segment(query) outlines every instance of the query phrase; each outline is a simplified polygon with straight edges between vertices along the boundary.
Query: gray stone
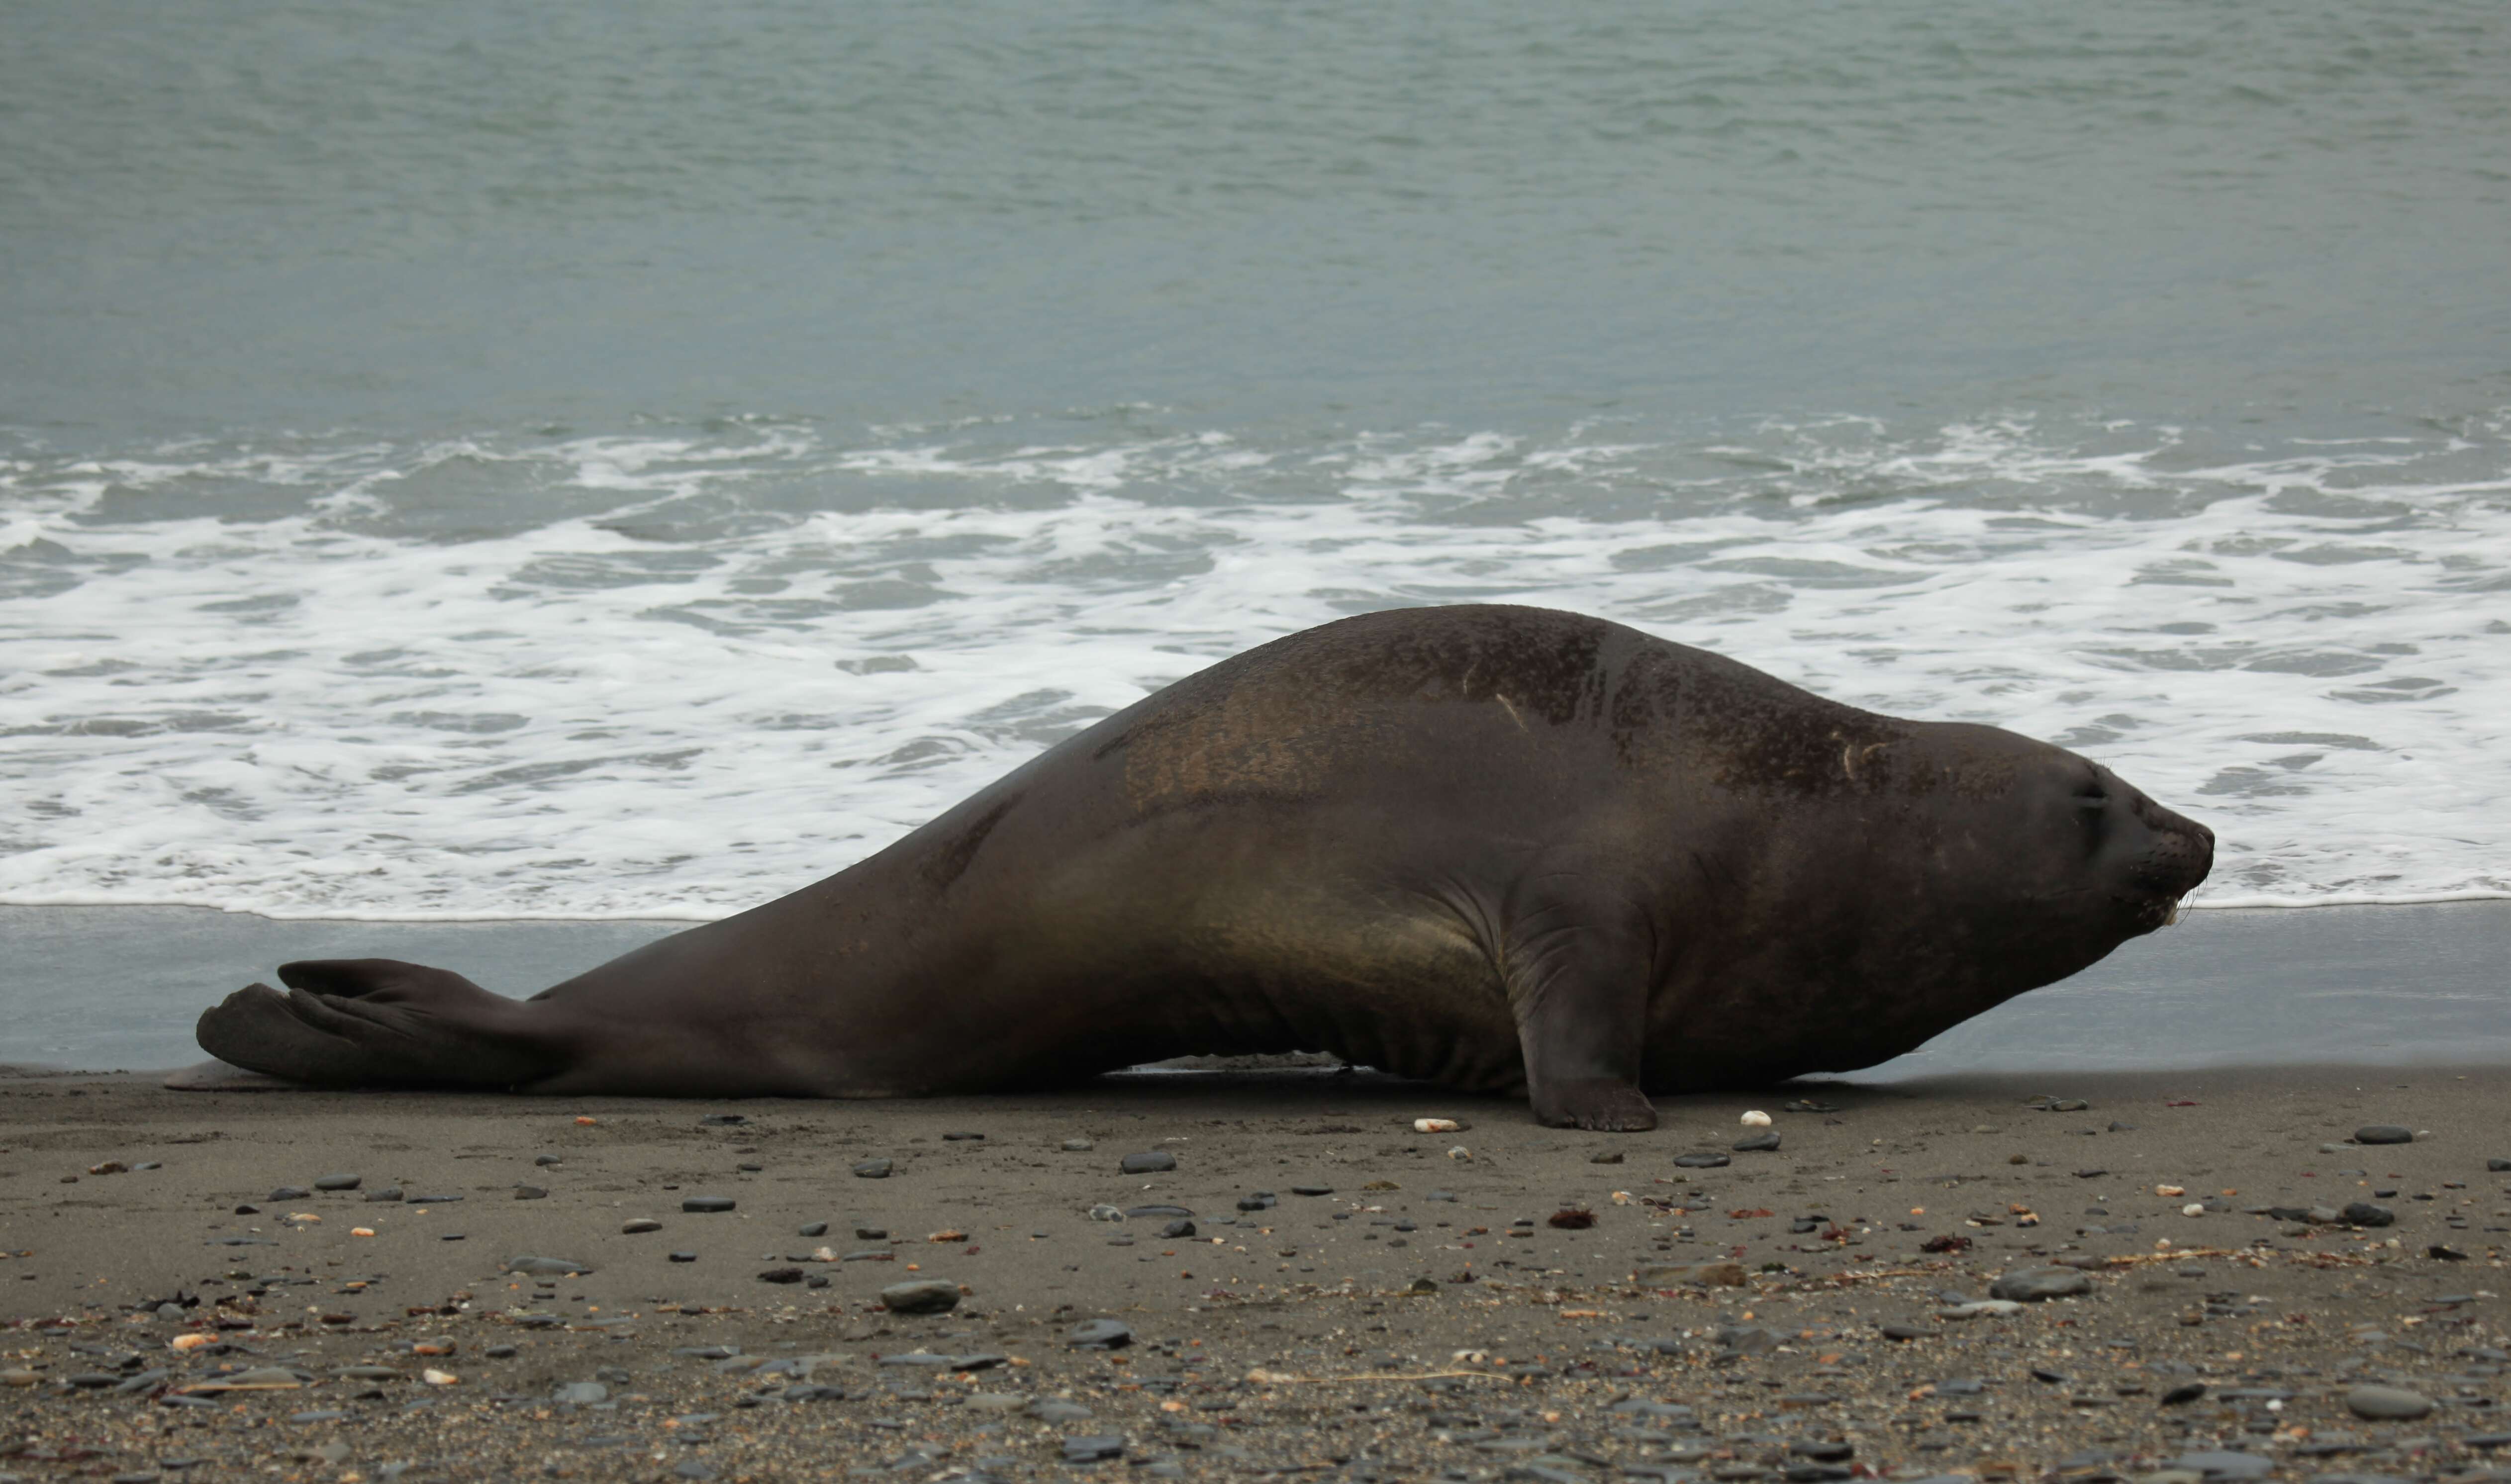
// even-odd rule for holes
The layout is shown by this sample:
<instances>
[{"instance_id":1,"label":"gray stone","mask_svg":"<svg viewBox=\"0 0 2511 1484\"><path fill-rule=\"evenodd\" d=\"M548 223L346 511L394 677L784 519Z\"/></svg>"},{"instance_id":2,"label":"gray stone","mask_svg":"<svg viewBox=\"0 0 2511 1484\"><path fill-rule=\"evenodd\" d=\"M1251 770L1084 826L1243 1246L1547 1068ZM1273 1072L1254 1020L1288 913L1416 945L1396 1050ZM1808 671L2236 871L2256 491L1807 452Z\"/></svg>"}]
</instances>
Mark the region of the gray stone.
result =
<instances>
[{"instance_id":1,"label":"gray stone","mask_svg":"<svg viewBox=\"0 0 2511 1484\"><path fill-rule=\"evenodd\" d=\"M2055 1267L2019 1269L2004 1275L1991 1285L1990 1297L2017 1302L2035 1302L2089 1293L2094 1285L2087 1275L2074 1269Z\"/></svg>"},{"instance_id":2,"label":"gray stone","mask_svg":"<svg viewBox=\"0 0 2511 1484\"><path fill-rule=\"evenodd\" d=\"M2428 1396L2407 1389L2376 1385L2361 1385L2350 1388L2343 1393L2342 1400L2347 1409L2360 1418L2381 1421L2410 1421L2428 1416L2436 1405Z\"/></svg>"},{"instance_id":3,"label":"gray stone","mask_svg":"<svg viewBox=\"0 0 2511 1484\"><path fill-rule=\"evenodd\" d=\"M503 1266L506 1272L535 1275L590 1275L596 1271L592 1265L570 1259L523 1255L509 1259Z\"/></svg>"},{"instance_id":4,"label":"gray stone","mask_svg":"<svg viewBox=\"0 0 2511 1484\"><path fill-rule=\"evenodd\" d=\"M721 1213L733 1211L737 1204L735 1198L716 1196L698 1195L684 1198L680 1208L687 1213Z\"/></svg>"},{"instance_id":5,"label":"gray stone","mask_svg":"<svg viewBox=\"0 0 2511 1484\"><path fill-rule=\"evenodd\" d=\"M1113 1350L1129 1346L1134 1339L1129 1325L1117 1320L1103 1318L1085 1321L1065 1331L1064 1339L1067 1346L1077 1349L1093 1349Z\"/></svg>"},{"instance_id":6,"label":"gray stone","mask_svg":"<svg viewBox=\"0 0 2511 1484\"><path fill-rule=\"evenodd\" d=\"M1124 1156L1119 1168L1124 1174L1140 1174L1171 1171L1177 1168L1177 1159L1173 1153L1155 1150Z\"/></svg>"},{"instance_id":7,"label":"gray stone","mask_svg":"<svg viewBox=\"0 0 2511 1484\"><path fill-rule=\"evenodd\" d=\"M579 1381L560 1385L552 1392L552 1400L558 1404L590 1405L609 1400L609 1389L604 1384L595 1381Z\"/></svg>"},{"instance_id":8,"label":"gray stone","mask_svg":"<svg viewBox=\"0 0 2511 1484\"><path fill-rule=\"evenodd\" d=\"M1731 1157L1723 1153L1698 1152L1677 1156L1673 1161L1676 1166L1689 1168L1711 1168L1731 1165Z\"/></svg>"},{"instance_id":9,"label":"gray stone","mask_svg":"<svg viewBox=\"0 0 2511 1484\"><path fill-rule=\"evenodd\" d=\"M2173 1466L2198 1473L2209 1480L2248 1480L2264 1478L2273 1471L2273 1461L2263 1456L2236 1451L2204 1451L2183 1455L2175 1461Z\"/></svg>"},{"instance_id":10,"label":"gray stone","mask_svg":"<svg viewBox=\"0 0 2511 1484\"><path fill-rule=\"evenodd\" d=\"M956 1284L941 1279L921 1279L890 1285L879 1290L879 1299L885 1309L898 1313L935 1313L947 1312L957 1306L960 1296Z\"/></svg>"},{"instance_id":11,"label":"gray stone","mask_svg":"<svg viewBox=\"0 0 2511 1484\"><path fill-rule=\"evenodd\" d=\"M362 1185L362 1176L355 1174L331 1174L318 1178L314 1183L314 1189L326 1192L344 1192L357 1190Z\"/></svg>"},{"instance_id":12,"label":"gray stone","mask_svg":"<svg viewBox=\"0 0 2511 1484\"><path fill-rule=\"evenodd\" d=\"M2355 1143L2363 1145L2393 1145L2413 1142L2414 1135L2412 1129L2402 1125L2374 1124L2358 1128L2353 1135Z\"/></svg>"},{"instance_id":13,"label":"gray stone","mask_svg":"<svg viewBox=\"0 0 2511 1484\"><path fill-rule=\"evenodd\" d=\"M1730 1146L1735 1152L1773 1152L1781 1148L1781 1136L1776 1130L1772 1129L1739 1139Z\"/></svg>"},{"instance_id":14,"label":"gray stone","mask_svg":"<svg viewBox=\"0 0 2511 1484\"><path fill-rule=\"evenodd\" d=\"M852 1166L852 1173L859 1178L879 1179L890 1177L894 1169L894 1161L887 1158L876 1158L858 1162Z\"/></svg>"}]
</instances>

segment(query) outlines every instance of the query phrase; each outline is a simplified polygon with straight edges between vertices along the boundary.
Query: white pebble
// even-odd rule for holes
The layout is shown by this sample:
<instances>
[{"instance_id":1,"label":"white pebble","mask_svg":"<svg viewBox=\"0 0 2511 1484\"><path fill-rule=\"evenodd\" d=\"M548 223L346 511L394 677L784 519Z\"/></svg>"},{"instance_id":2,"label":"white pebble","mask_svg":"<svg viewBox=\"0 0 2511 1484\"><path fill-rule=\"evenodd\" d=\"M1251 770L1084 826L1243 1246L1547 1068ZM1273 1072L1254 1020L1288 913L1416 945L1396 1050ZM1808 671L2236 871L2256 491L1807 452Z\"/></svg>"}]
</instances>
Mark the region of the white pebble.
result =
<instances>
[{"instance_id":1,"label":"white pebble","mask_svg":"<svg viewBox=\"0 0 2511 1484\"><path fill-rule=\"evenodd\" d=\"M2187 1217L2195 1217L2203 1215L2206 1209L2201 1202L2190 1202L2181 1207L2181 1213Z\"/></svg>"},{"instance_id":2,"label":"white pebble","mask_svg":"<svg viewBox=\"0 0 2511 1484\"><path fill-rule=\"evenodd\" d=\"M1461 1125L1456 1120L1436 1118L1421 1118L1413 1121L1413 1126L1416 1132L1427 1133L1459 1131Z\"/></svg>"},{"instance_id":3,"label":"white pebble","mask_svg":"<svg viewBox=\"0 0 2511 1484\"><path fill-rule=\"evenodd\" d=\"M1743 1112L1739 1122L1746 1126L1769 1126L1772 1122L1771 1117L1765 1112L1756 1110Z\"/></svg>"}]
</instances>

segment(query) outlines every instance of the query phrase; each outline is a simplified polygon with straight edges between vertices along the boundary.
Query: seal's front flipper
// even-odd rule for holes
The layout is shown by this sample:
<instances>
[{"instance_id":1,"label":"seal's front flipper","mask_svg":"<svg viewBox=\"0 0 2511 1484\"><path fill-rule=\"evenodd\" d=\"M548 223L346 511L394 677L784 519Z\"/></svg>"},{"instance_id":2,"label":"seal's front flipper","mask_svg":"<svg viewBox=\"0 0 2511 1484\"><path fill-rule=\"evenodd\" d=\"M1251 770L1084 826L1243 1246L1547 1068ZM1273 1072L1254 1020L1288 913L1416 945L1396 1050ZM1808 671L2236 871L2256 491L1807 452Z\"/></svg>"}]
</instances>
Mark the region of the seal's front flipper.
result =
<instances>
[{"instance_id":1,"label":"seal's front flipper","mask_svg":"<svg viewBox=\"0 0 2511 1484\"><path fill-rule=\"evenodd\" d=\"M1510 925L1500 964L1517 1021L1530 1103L1537 1121L1545 1125L1614 1131L1643 1131L1656 1127L1657 1114L1640 1086L1650 973L1649 936L1635 914L1572 908L1533 911Z\"/></svg>"},{"instance_id":2,"label":"seal's front flipper","mask_svg":"<svg viewBox=\"0 0 2511 1484\"><path fill-rule=\"evenodd\" d=\"M449 971L387 960L305 961L283 966L280 976L292 987L286 995L266 985L250 985L203 1014L195 1035L202 1047L224 1062L302 1083L328 1086L414 1085L510 1085L538 1080L554 1068L554 1057L526 1029L524 1008Z\"/></svg>"},{"instance_id":3,"label":"seal's front flipper","mask_svg":"<svg viewBox=\"0 0 2511 1484\"><path fill-rule=\"evenodd\" d=\"M314 1090L311 1084L251 1070L213 1058L170 1071L160 1084L169 1089L188 1091L262 1091Z\"/></svg>"}]
</instances>

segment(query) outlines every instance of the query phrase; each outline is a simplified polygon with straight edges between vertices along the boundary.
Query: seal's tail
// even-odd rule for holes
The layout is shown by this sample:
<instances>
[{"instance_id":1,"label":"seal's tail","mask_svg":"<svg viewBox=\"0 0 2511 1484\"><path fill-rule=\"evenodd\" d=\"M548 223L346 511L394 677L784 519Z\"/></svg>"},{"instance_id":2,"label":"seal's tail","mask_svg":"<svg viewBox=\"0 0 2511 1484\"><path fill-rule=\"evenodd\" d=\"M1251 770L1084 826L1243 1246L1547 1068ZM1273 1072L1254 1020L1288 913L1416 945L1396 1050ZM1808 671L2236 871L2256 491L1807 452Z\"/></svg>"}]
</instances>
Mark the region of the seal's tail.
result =
<instances>
[{"instance_id":1,"label":"seal's tail","mask_svg":"<svg viewBox=\"0 0 2511 1484\"><path fill-rule=\"evenodd\" d=\"M317 1085L510 1085L536 1081L552 1070L553 1058L525 1027L526 1008L447 970L389 960L300 961L282 966L278 976L290 988L286 994L258 982L238 991L201 1016L195 1035L204 1050L237 1066Z\"/></svg>"}]
</instances>

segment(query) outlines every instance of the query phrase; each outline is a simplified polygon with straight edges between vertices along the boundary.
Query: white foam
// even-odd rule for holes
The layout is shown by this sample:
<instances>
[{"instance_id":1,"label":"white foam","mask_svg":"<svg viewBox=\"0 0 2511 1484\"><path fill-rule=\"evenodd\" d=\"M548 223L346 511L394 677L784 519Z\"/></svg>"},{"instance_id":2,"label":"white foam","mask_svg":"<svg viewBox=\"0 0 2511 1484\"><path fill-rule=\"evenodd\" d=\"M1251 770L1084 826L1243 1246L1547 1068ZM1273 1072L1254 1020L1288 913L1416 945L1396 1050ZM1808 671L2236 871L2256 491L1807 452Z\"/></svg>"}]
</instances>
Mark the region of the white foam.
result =
<instances>
[{"instance_id":1,"label":"white foam","mask_svg":"<svg viewBox=\"0 0 2511 1484\"><path fill-rule=\"evenodd\" d=\"M2511 460L2499 423L2412 438L2335 439L2208 454L2175 430L1982 422L1902 436L1867 419L1648 438L1621 424L1534 437L1436 431L1275 445L1200 430L1103 444L952 427L847 444L798 425L532 443L484 437L411 447L340 438L64 460L20 447L0 468L0 775L16 807L0 824L0 902L181 903L290 916L375 918L714 918L805 884L871 851L1090 719L1248 645L1362 609L1497 599L1585 610L1725 652L1841 700L1904 714L1987 721L2071 744L2219 829L2219 870L2196 908L2511 896Z\"/></svg>"}]
</instances>

